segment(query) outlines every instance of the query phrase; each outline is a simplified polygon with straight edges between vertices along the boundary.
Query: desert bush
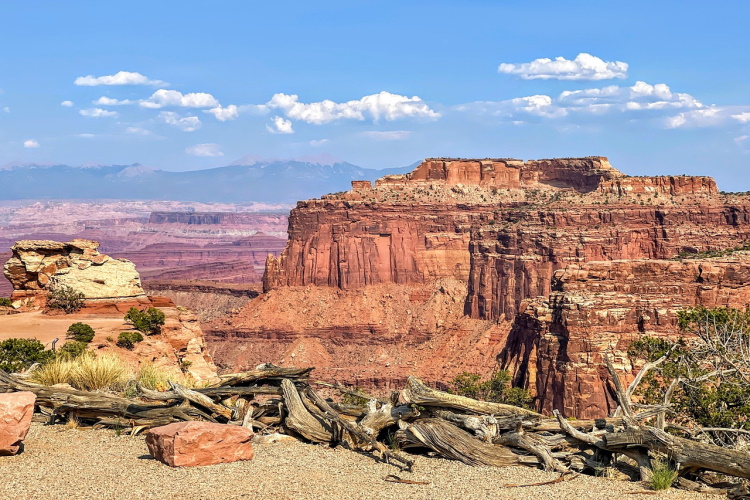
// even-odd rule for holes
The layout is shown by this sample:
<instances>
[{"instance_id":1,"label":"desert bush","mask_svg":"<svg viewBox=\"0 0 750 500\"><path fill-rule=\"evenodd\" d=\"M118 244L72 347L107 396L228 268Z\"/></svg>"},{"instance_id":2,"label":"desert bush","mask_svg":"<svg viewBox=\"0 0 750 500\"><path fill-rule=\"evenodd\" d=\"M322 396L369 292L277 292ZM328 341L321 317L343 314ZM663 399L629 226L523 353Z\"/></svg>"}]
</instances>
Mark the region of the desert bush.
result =
<instances>
[{"instance_id":1,"label":"desert bush","mask_svg":"<svg viewBox=\"0 0 750 500\"><path fill-rule=\"evenodd\" d=\"M524 389L511 386L511 377L508 371L504 370L498 370L487 380L483 380L478 374L466 372L461 373L454 378L451 383L452 388L450 392L459 395L485 401L508 404L525 408L529 408L531 404L532 399L528 392Z\"/></svg>"},{"instance_id":2,"label":"desert bush","mask_svg":"<svg viewBox=\"0 0 750 500\"><path fill-rule=\"evenodd\" d=\"M666 461L658 460L652 464L651 476L649 480L649 484L653 490L665 490L670 488L678 475L678 471Z\"/></svg>"},{"instance_id":3,"label":"desert bush","mask_svg":"<svg viewBox=\"0 0 750 500\"><path fill-rule=\"evenodd\" d=\"M62 310L67 314L75 312L81 309L84 305L85 295L66 285L56 286L49 294L47 305L49 308Z\"/></svg>"},{"instance_id":4,"label":"desert bush","mask_svg":"<svg viewBox=\"0 0 750 500\"><path fill-rule=\"evenodd\" d=\"M29 339L11 338L0 342L0 369L9 372L19 372L28 368L35 363L44 363L49 361L54 357L54 353L45 349L43 344L39 341L35 339Z\"/></svg>"},{"instance_id":5,"label":"desert bush","mask_svg":"<svg viewBox=\"0 0 750 500\"><path fill-rule=\"evenodd\" d=\"M67 337L79 342L89 343L93 340L95 333L94 329L89 325L81 322L77 322L69 326L67 333Z\"/></svg>"},{"instance_id":6,"label":"desert bush","mask_svg":"<svg viewBox=\"0 0 750 500\"><path fill-rule=\"evenodd\" d=\"M137 331L127 331L119 333L118 339L116 345L127 349L132 350L135 346L135 344L142 341L143 337L141 333Z\"/></svg>"},{"instance_id":7,"label":"desert bush","mask_svg":"<svg viewBox=\"0 0 750 500\"><path fill-rule=\"evenodd\" d=\"M88 350L88 344L85 342L75 340L73 341L68 341L56 351L56 358L61 359L68 359L68 360L77 358L83 355L94 355L93 352Z\"/></svg>"},{"instance_id":8,"label":"desert bush","mask_svg":"<svg viewBox=\"0 0 750 500\"><path fill-rule=\"evenodd\" d=\"M134 307L131 307L126 315L124 319L132 324L135 329L147 335L151 335L160 333L161 327L165 322L165 314L157 308L151 307L145 311L141 311Z\"/></svg>"},{"instance_id":9,"label":"desert bush","mask_svg":"<svg viewBox=\"0 0 750 500\"><path fill-rule=\"evenodd\" d=\"M33 371L30 376L30 381L44 385L52 385L65 383L70 384L75 366L75 362L71 359L66 359L62 356L41 366Z\"/></svg>"},{"instance_id":10,"label":"desert bush","mask_svg":"<svg viewBox=\"0 0 750 500\"><path fill-rule=\"evenodd\" d=\"M100 356L82 356L73 361L74 365L70 384L74 387L81 390L94 391L98 390L119 391L123 390L131 377L131 373L128 367L117 355L105 354Z\"/></svg>"},{"instance_id":11,"label":"desert bush","mask_svg":"<svg viewBox=\"0 0 750 500\"><path fill-rule=\"evenodd\" d=\"M10 307L12 306L12 302L10 298L4 297L0 297L0 307Z\"/></svg>"}]
</instances>

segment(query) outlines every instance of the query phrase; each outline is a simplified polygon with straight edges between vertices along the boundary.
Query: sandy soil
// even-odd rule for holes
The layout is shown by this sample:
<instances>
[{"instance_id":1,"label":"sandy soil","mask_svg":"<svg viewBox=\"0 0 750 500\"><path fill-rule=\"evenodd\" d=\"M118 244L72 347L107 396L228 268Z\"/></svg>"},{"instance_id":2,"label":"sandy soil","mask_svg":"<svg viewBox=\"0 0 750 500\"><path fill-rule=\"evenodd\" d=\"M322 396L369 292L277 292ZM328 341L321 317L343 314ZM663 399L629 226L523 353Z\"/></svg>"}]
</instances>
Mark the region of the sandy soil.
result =
<instances>
[{"instance_id":1,"label":"sandy soil","mask_svg":"<svg viewBox=\"0 0 750 500\"><path fill-rule=\"evenodd\" d=\"M116 338L120 332L132 328L129 324L125 323L122 315L105 316L101 315L91 315L80 313L65 315L51 315L43 314L40 310L26 313L0 316L0 341L10 338L35 338L47 346L56 338L60 339L58 347L65 342L67 329L72 323L81 322L89 324L97 332L91 344L105 343L108 336Z\"/></svg>"},{"instance_id":2,"label":"sandy soil","mask_svg":"<svg viewBox=\"0 0 750 500\"><path fill-rule=\"evenodd\" d=\"M376 462L369 456L344 450L305 444L294 441L256 446L256 458L250 461L195 468L173 469L150 458L143 437L118 436L111 430L69 429L63 426L49 427L34 423L27 439L25 452L15 457L0 457L0 498L27 499L79 498L84 499L308 499L326 498L355 499L453 499L516 498L585 500L623 497L630 499L684 499L717 498L673 490L658 494L627 494L645 490L642 484L585 476L552 485L529 487L509 487L508 484L527 484L555 479L557 474L521 467L496 468L470 467L457 462L418 456L414 473L400 472L394 467ZM429 483L424 485L396 484L383 480L388 474L396 474L404 479Z\"/></svg>"}]
</instances>

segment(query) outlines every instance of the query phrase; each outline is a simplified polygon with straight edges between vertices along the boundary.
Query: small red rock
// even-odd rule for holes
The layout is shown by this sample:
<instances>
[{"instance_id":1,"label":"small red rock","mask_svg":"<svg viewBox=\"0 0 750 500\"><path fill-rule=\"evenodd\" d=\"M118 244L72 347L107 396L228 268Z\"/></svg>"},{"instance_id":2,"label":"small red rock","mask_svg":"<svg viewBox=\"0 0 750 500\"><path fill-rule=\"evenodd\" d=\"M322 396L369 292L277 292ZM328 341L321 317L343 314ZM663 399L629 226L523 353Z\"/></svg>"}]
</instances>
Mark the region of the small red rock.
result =
<instances>
[{"instance_id":1,"label":"small red rock","mask_svg":"<svg viewBox=\"0 0 750 500\"><path fill-rule=\"evenodd\" d=\"M254 433L249 429L237 426L205 422L181 422L151 429L146 436L146 443L152 456L158 460L172 467L199 466L232 462L242 460L251 460L254 456L254 451L251 443Z\"/></svg>"},{"instance_id":2,"label":"small red rock","mask_svg":"<svg viewBox=\"0 0 750 500\"><path fill-rule=\"evenodd\" d=\"M0 394L0 455L14 455L18 453L30 427L36 396L30 392L17 392L11 393Z\"/></svg>"}]
</instances>

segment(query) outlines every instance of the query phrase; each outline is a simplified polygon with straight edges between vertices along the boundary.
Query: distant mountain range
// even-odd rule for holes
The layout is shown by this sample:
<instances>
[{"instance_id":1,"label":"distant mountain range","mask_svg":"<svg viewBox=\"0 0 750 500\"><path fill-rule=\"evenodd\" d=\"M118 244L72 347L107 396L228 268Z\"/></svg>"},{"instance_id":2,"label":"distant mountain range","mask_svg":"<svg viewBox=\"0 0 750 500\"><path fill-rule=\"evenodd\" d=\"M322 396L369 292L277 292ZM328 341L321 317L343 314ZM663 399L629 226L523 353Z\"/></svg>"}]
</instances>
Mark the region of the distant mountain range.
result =
<instances>
[{"instance_id":1,"label":"distant mountain range","mask_svg":"<svg viewBox=\"0 0 750 500\"><path fill-rule=\"evenodd\" d=\"M374 180L385 175L407 173L413 169L414 165L401 168L383 169L367 169L330 157L316 157L287 160L262 160L251 157L244 157L224 167L182 172L165 171L137 164L129 165L87 165L78 167L49 164L8 164L0 167L0 200L45 199L133 199L242 203L251 201L279 203L289 203L350 189L351 180Z\"/></svg>"}]
</instances>

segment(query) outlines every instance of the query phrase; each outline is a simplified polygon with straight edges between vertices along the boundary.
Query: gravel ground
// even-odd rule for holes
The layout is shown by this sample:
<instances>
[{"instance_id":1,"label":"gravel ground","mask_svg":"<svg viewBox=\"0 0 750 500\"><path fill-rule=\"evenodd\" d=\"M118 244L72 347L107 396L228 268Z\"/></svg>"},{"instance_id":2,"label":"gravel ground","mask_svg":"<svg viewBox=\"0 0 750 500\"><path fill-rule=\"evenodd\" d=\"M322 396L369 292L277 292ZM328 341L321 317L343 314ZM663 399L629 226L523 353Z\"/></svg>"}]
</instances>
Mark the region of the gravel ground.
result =
<instances>
[{"instance_id":1,"label":"gravel ground","mask_svg":"<svg viewBox=\"0 0 750 500\"><path fill-rule=\"evenodd\" d=\"M645 490L642 484L585 476L552 485L518 488L504 485L541 482L556 478L557 474L521 467L494 468L470 467L457 462L419 456L413 473L400 472L394 467L376 462L369 456L344 450L289 441L257 446L255 460L195 468L173 469L150 458L143 437L116 436L112 430L71 429L62 426L50 427L34 423L26 440L26 452L14 457L0 457L0 499L51 499L66 498L89 499L296 499L307 498L374 499L384 498L433 499L531 498L536 499L611 499L625 495L626 499L692 499L717 497L671 490L660 494L625 494ZM395 484L382 479L388 474L396 474L404 479L427 482L427 485Z\"/></svg>"}]
</instances>

